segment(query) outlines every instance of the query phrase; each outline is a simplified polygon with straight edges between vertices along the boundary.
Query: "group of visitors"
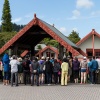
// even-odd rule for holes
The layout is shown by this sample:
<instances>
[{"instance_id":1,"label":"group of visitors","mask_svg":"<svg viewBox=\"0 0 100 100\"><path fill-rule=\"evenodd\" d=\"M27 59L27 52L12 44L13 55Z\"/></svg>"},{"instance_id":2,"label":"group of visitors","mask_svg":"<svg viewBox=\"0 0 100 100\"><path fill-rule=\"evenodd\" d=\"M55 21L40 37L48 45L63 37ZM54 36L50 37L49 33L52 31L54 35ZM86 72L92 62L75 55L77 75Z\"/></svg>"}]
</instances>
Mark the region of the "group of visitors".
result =
<instances>
[{"instance_id":1,"label":"group of visitors","mask_svg":"<svg viewBox=\"0 0 100 100\"><path fill-rule=\"evenodd\" d=\"M97 57L90 58L89 60L89 62L85 56L84 58L80 60L79 61L77 57L71 58L73 57L67 58L63 58L63 60L62 61L58 59L51 58L51 60L49 57L45 58L44 56L39 59L36 57L32 57L31 60L29 56L27 56L23 59L14 55L11 58L6 52L1 60L0 58L0 78L2 79L3 83L3 85L6 85L11 84L12 87L15 83L15 86L18 86L20 82L26 85L30 83L32 85L30 86L36 85L38 86L44 84L49 84L47 85L56 84L61 84L61 86L67 85L68 82L72 82L76 83L85 84L89 81L92 84L97 84L100 77L98 77L100 74L100 59Z\"/></svg>"}]
</instances>

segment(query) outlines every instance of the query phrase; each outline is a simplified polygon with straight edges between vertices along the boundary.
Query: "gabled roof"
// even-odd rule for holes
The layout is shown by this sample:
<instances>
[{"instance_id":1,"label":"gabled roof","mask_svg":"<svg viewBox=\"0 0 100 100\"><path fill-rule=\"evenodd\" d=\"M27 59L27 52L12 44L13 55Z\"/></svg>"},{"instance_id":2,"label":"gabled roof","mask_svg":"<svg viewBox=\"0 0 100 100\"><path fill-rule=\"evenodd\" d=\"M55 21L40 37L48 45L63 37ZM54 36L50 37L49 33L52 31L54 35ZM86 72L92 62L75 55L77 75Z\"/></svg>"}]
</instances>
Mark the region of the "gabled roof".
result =
<instances>
[{"instance_id":1,"label":"gabled roof","mask_svg":"<svg viewBox=\"0 0 100 100\"><path fill-rule=\"evenodd\" d=\"M83 38L78 42L75 44L78 46L88 39L90 36L95 35L99 37L100 39L100 34L95 31L95 29L91 29L93 30Z\"/></svg>"},{"instance_id":2,"label":"gabled roof","mask_svg":"<svg viewBox=\"0 0 100 100\"><path fill-rule=\"evenodd\" d=\"M47 23L42 20L41 20L43 23L56 33L57 33L58 37L59 36L70 45L75 48L79 48L76 46L77 45L72 42L63 34L57 29L53 26L51 26L51 25Z\"/></svg>"},{"instance_id":3,"label":"gabled roof","mask_svg":"<svg viewBox=\"0 0 100 100\"><path fill-rule=\"evenodd\" d=\"M37 53L36 56L40 54L49 49L53 51L58 54L59 54L58 50L56 48L49 46L48 46L44 48Z\"/></svg>"},{"instance_id":4,"label":"gabled roof","mask_svg":"<svg viewBox=\"0 0 100 100\"><path fill-rule=\"evenodd\" d=\"M66 36L65 36L59 31L54 27L45 22L41 20L36 17L36 13L34 16L34 19L31 21L20 31L10 40L0 49L0 54L1 54L7 49L15 43L18 42L20 43L18 44L22 43L26 44L28 43L30 44L31 42L31 45L35 45L40 41L43 39L43 35L41 34L45 34L43 33L39 34L42 36L38 36L37 38L38 32L37 34L34 30L37 28L35 27L38 27L37 30L35 31L40 30L41 30L47 33L47 35L48 35L54 39L67 49L69 51L73 54L73 56L81 54L76 50L75 49L75 48L79 49L78 48L76 45L66 38ZM35 34L35 36L33 36L34 33L30 33L33 31L35 32ZM33 39L34 41L32 41ZM35 41L35 43L33 42Z\"/></svg>"}]
</instances>

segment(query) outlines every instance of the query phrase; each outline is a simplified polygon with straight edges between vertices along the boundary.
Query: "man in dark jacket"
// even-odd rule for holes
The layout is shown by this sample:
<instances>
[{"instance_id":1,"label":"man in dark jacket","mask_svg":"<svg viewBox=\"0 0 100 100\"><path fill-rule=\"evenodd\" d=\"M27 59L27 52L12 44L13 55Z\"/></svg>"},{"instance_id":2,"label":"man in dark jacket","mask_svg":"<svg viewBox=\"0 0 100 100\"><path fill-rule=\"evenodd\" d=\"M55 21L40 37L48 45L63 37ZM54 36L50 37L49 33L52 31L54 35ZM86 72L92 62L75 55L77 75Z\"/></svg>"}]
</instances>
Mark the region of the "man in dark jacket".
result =
<instances>
[{"instance_id":1,"label":"man in dark jacket","mask_svg":"<svg viewBox=\"0 0 100 100\"><path fill-rule=\"evenodd\" d=\"M36 76L36 83L38 87L39 85L39 72L40 66L38 61L37 58L34 58L31 64L31 69L30 67L31 75L31 86L35 85L34 84L34 76Z\"/></svg>"},{"instance_id":2,"label":"man in dark jacket","mask_svg":"<svg viewBox=\"0 0 100 100\"><path fill-rule=\"evenodd\" d=\"M25 57L25 59L22 64L23 68L23 70L24 82L25 86L27 82L25 81L28 81L28 77L30 74L30 68L31 62L28 57Z\"/></svg>"},{"instance_id":3,"label":"man in dark jacket","mask_svg":"<svg viewBox=\"0 0 100 100\"><path fill-rule=\"evenodd\" d=\"M94 56L93 55L93 59L90 64L90 68L91 78L91 82L92 84L96 84L97 82L96 70L98 69L98 62L96 61Z\"/></svg>"},{"instance_id":4,"label":"man in dark jacket","mask_svg":"<svg viewBox=\"0 0 100 100\"><path fill-rule=\"evenodd\" d=\"M75 83L78 83L79 73L80 61L79 63L78 58L75 57L72 64L73 70L73 74Z\"/></svg>"},{"instance_id":5,"label":"man in dark jacket","mask_svg":"<svg viewBox=\"0 0 100 100\"><path fill-rule=\"evenodd\" d=\"M52 84L51 83L52 76L52 72L53 66L51 62L50 63L50 58L47 58L47 60L45 64L46 79L48 85Z\"/></svg>"}]
</instances>

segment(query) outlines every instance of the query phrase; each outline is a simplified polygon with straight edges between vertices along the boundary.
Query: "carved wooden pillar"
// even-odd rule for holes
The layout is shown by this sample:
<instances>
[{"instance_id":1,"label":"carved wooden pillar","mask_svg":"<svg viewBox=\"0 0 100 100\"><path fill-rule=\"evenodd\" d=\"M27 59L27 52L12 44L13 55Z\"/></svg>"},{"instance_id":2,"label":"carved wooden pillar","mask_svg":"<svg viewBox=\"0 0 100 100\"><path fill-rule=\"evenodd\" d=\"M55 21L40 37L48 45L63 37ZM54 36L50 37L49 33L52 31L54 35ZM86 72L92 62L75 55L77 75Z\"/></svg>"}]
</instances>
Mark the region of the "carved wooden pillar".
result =
<instances>
[{"instance_id":1,"label":"carved wooden pillar","mask_svg":"<svg viewBox=\"0 0 100 100\"><path fill-rule=\"evenodd\" d=\"M94 47L94 33L92 39L93 51L93 56L95 56Z\"/></svg>"},{"instance_id":2,"label":"carved wooden pillar","mask_svg":"<svg viewBox=\"0 0 100 100\"><path fill-rule=\"evenodd\" d=\"M18 47L19 46L15 45L13 51L13 55L17 55L18 53Z\"/></svg>"},{"instance_id":3,"label":"carved wooden pillar","mask_svg":"<svg viewBox=\"0 0 100 100\"><path fill-rule=\"evenodd\" d=\"M69 50L69 56L72 57L72 54Z\"/></svg>"},{"instance_id":4,"label":"carved wooden pillar","mask_svg":"<svg viewBox=\"0 0 100 100\"><path fill-rule=\"evenodd\" d=\"M33 46L31 46L31 57L34 56L35 56L35 47Z\"/></svg>"},{"instance_id":5,"label":"carved wooden pillar","mask_svg":"<svg viewBox=\"0 0 100 100\"><path fill-rule=\"evenodd\" d=\"M43 57L42 56L41 51L39 54L39 58Z\"/></svg>"},{"instance_id":6,"label":"carved wooden pillar","mask_svg":"<svg viewBox=\"0 0 100 100\"><path fill-rule=\"evenodd\" d=\"M12 51L13 50L9 49L9 53L8 53L11 58L12 55Z\"/></svg>"},{"instance_id":7,"label":"carved wooden pillar","mask_svg":"<svg viewBox=\"0 0 100 100\"><path fill-rule=\"evenodd\" d=\"M63 59L63 51L64 47L60 44L59 45L59 57L62 61Z\"/></svg>"}]
</instances>

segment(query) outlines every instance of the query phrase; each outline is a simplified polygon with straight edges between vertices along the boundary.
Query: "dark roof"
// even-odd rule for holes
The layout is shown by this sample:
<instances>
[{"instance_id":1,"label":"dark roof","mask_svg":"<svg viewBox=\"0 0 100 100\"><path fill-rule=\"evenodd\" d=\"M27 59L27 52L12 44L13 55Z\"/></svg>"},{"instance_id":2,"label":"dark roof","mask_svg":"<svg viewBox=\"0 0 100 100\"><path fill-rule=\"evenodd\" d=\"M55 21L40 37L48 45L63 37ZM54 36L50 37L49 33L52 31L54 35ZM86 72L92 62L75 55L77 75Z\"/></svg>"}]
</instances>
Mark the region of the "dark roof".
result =
<instances>
[{"instance_id":1,"label":"dark roof","mask_svg":"<svg viewBox=\"0 0 100 100\"><path fill-rule=\"evenodd\" d=\"M79 48L76 46L77 45L72 42L63 34L57 29L53 26L40 19L39 20L43 22L41 23L43 23L48 27L60 37L70 45L75 48Z\"/></svg>"}]
</instances>

